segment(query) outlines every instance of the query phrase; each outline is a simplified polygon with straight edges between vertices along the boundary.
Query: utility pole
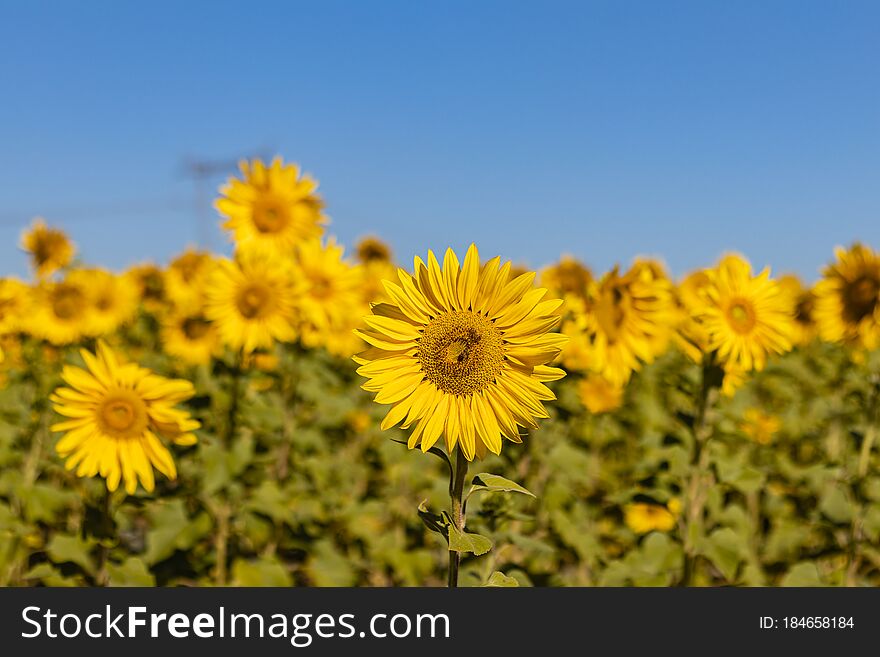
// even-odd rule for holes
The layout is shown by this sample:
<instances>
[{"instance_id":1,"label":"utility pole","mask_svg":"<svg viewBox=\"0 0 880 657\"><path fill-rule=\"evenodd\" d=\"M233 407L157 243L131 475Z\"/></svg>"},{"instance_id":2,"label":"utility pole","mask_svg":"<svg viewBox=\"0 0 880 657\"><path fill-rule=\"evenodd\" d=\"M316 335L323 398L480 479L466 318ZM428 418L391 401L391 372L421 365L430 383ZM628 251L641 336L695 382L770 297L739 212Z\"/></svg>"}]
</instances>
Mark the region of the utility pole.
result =
<instances>
[{"instance_id":1,"label":"utility pole","mask_svg":"<svg viewBox=\"0 0 880 657\"><path fill-rule=\"evenodd\" d=\"M183 163L186 174L194 181L194 207L196 222L196 237L198 245L203 249L212 250L212 206L211 201L213 194L212 182L222 175L227 175L236 170L241 158L233 159L204 159L192 157L185 157ZM266 154L271 149L261 148L254 157L261 157L265 162L268 158Z\"/></svg>"}]
</instances>

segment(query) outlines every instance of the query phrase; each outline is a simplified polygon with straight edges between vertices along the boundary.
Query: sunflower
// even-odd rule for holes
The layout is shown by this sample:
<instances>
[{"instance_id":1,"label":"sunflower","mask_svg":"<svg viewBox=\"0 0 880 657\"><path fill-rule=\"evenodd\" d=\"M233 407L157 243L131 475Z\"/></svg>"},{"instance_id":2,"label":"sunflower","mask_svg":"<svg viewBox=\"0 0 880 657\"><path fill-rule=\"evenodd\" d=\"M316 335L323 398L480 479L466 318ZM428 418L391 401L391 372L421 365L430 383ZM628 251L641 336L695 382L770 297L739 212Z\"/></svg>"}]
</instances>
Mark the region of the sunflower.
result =
<instances>
[{"instance_id":1,"label":"sunflower","mask_svg":"<svg viewBox=\"0 0 880 657\"><path fill-rule=\"evenodd\" d=\"M132 280L139 295L141 304L145 310L151 313L157 313L164 308L166 300L164 274L159 267L151 263L146 263L131 267L125 275Z\"/></svg>"},{"instance_id":2,"label":"sunflower","mask_svg":"<svg viewBox=\"0 0 880 657\"><path fill-rule=\"evenodd\" d=\"M600 414L613 411L620 407L623 401L624 387L612 384L600 375L589 374L578 382L577 389L580 400L589 411L594 414Z\"/></svg>"},{"instance_id":3,"label":"sunflower","mask_svg":"<svg viewBox=\"0 0 880 657\"><path fill-rule=\"evenodd\" d=\"M542 270L540 277L540 285L548 290L550 294L565 300L565 308L570 311L577 312L586 312L588 290L594 279L592 272L587 266L577 259L570 255L563 255L557 263Z\"/></svg>"},{"instance_id":4,"label":"sunflower","mask_svg":"<svg viewBox=\"0 0 880 657\"><path fill-rule=\"evenodd\" d=\"M604 275L601 280L590 285L587 297L586 311L576 314L563 328L563 332L572 337L572 348L563 352L563 362L571 367L590 371L603 375L611 384L621 386L628 381L632 372L640 369L642 364L651 362L665 347L675 323L676 316L671 283L664 277L656 277L652 270L637 262L630 270L622 275L617 267Z\"/></svg>"},{"instance_id":5,"label":"sunflower","mask_svg":"<svg viewBox=\"0 0 880 657\"><path fill-rule=\"evenodd\" d=\"M359 366L358 373L369 379L362 388L376 393L375 402L392 405L382 424L383 430L402 422L403 428L414 427L407 443L411 449L418 445L427 452L443 434L449 454L458 446L467 460L502 451L502 437L521 443L518 426L537 428L535 419L549 417L541 402L556 399L544 382L562 378L564 371L545 365L557 357L567 337L549 332L559 323L557 312L562 300L545 300L546 289L533 289L534 272L509 280L510 262L500 267L498 256L481 267L477 247L471 245L461 266L454 251L447 249L442 268L432 251L426 264L416 256L413 275L398 269L399 283L386 282L385 287L393 302L376 304L365 320L367 328L356 331L372 347L354 357Z\"/></svg>"},{"instance_id":6,"label":"sunflower","mask_svg":"<svg viewBox=\"0 0 880 657\"><path fill-rule=\"evenodd\" d=\"M257 250L239 252L235 259L219 261L206 287L204 315L207 319L215 323L222 341L233 348L249 353L258 348L269 348L277 341L292 341L296 336L292 323L293 318L294 280L288 261Z\"/></svg>"},{"instance_id":7,"label":"sunflower","mask_svg":"<svg viewBox=\"0 0 880 657\"><path fill-rule=\"evenodd\" d=\"M94 335L102 335L110 333L133 318L137 311L138 296L136 287L130 278L116 275L100 269L71 270L69 277L70 282L79 283L87 292L87 298L91 312L89 332Z\"/></svg>"},{"instance_id":8,"label":"sunflower","mask_svg":"<svg viewBox=\"0 0 880 657\"><path fill-rule=\"evenodd\" d=\"M18 331L27 316L30 297L30 292L28 286L18 280L11 278L1 278L0 283L0 335Z\"/></svg>"},{"instance_id":9,"label":"sunflower","mask_svg":"<svg viewBox=\"0 0 880 657\"><path fill-rule=\"evenodd\" d=\"M816 298L814 312L820 335L824 340L843 343L871 350L880 346L880 255L867 246L857 243L848 249L836 248L836 262L826 267L822 278L815 288Z\"/></svg>"},{"instance_id":10,"label":"sunflower","mask_svg":"<svg viewBox=\"0 0 880 657\"><path fill-rule=\"evenodd\" d=\"M357 317L367 311L368 307L363 295L363 269L359 266L354 266L343 260L344 249L330 239L326 245L316 240L301 245L293 264L294 275L300 285L295 301L300 339L304 345L311 348L324 346L341 355L350 356L358 350L358 342L352 338L354 329L359 325Z\"/></svg>"},{"instance_id":11,"label":"sunflower","mask_svg":"<svg viewBox=\"0 0 880 657\"><path fill-rule=\"evenodd\" d=\"M792 340L794 345L807 345L815 338L817 331L814 317L815 295L812 289L805 287L799 278L795 275L790 274L780 277L779 281L784 293L788 295L792 306L794 310Z\"/></svg>"},{"instance_id":12,"label":"sunflower","mask_svg":"<svg viewBox=\"0 0 880 657\"><path fill-rule=\"evenodd\" d=\"M162 319L161 338L165 353L193 365L209 363L214 356L218 355L221 345L219 334L215 326L202 314L182 314L170 313Z\"/></svg>"},{"instance_id":13,"label":"sunflower","mask_svg":"<svg viewBox=\"0 0 880 657\"><path fill-rule=\"evenodd\" d=\"M75 247L63 231L48 227L42 218L36 218L29 229L22 234L21 247L29 254L32 267L40 278L48 276L65 267L71 262L75 253Z\"/></svg>"},{"instance_id":14,"label":"sunflower","mask_svg":"<svg viewBox=\"0 0 880 657\"><path fill-rule=\"evenodd\" d=\"M365 265L373 263L392 263L392 252L388 244L377 237L369 236L361 239L357 244L355 248L355 256L358 262Z\"/></svg>"},{"instance_id":15,"label":"sunflower","mask_svg":"<svg viewBox=\"0 0 880 657\"><path fill-rule=\"evenodd\" d=\"M762 445L767 445L771 443L781 427L781 423L778 417L774 415L768 414L757 408L747 408L744 413L740 428L745 435L750 439Z\"/></svg>"},{"instance_id":16,"label":"sunflower","mask_svg":"<svg viewBox=\"0 0 880 657\"><path fill-rule=\"evenodd\" d=\"M705 300L696 311L708 337L707 351L715 352L722 363L727 362L744 371L759 370L763 368L769 355L784 353L792 348L793 310L790 302L777 281L771 279L768 268L754 277L749 262L737 254L723 257L717 268L708 271L710 282L705 292Z\"/></svg>"},{"instance_id":17,"label":"sunflower","mask_svg":"<svg viewBox=\"0 0 880 657\"><path fill-rule=\"evenodd\" d=\"M239 163L242 179L232 178L220 190L223 197L215 201L215 208L228 219L222 226L230 231L237 245L247 247L254 246L271 248L282 254L289 255L304 241L321 238L324 225L327 221L322 212L323 202L315 192L318 183L306 175L301 176L297 165L283 163L281 158L275 158L268 167L259 159Z\"/></svg>"},{"instance_id":18,"label":"sunflower","mask_svg":"<svg viewBox=\"0 0 880 657\"><path fill-rule=\"evenodd\" d=\"M177 445L192 445L198 440L192 432L200 426L187 412L173 407L194 395L194 388L189 381L163 378L136 364L125 362L100 341L96 355L82 349L82 357L88 369L65 365L61 377L70 387L58 387L50 397L56 412L68 419L51 426L52 431L65 433L56 446L57 453L66 459L65 467L81 477L103 476L109 490L114 492L123 478L126 492L135 493L139 479L145 490L152 492L155 486L153 467L173 481L176 477L176 468L171 454L156 435L162 434Z\"/></svg>"},{"instance_id":19,"label":"sunflower","mask_svg":"<svg viewBox=\"0 0 880 657\"><path fill-rule=\"evenodd\" d=\"M76 342L85 336L93 333L93 310L89 300L89 291L81 277L68 277L59 282L45 281L32 290L33 300L30 315L23 319L23 327L27 333L56 345L64 345Z\"/></svg>"},{"instance_id":20,"label":"sunflower","mask_svg":"<svg viewBox=\"0 0 880 657\"><path fill-rule=\"evenodd\" d=\"M676 525L677 505L673 499L667 506L639 502L628 504L624 509L624 522L635 533L642 534L654 531L667 532L672 530Z\"/></svg>"},{"instance_id":21,"label":"sunflower","mask_svg":"<svg viewBox=\"0 0 880 657\"><path fill-rule=\"evenodd\" d=\"M215 264L214 257L210 253L191 249L187 250L172 260L164 274L164 287L167 297L179 312L194 312L201 308L206 286L211 276Z\"/></svg>"}]
</instances>

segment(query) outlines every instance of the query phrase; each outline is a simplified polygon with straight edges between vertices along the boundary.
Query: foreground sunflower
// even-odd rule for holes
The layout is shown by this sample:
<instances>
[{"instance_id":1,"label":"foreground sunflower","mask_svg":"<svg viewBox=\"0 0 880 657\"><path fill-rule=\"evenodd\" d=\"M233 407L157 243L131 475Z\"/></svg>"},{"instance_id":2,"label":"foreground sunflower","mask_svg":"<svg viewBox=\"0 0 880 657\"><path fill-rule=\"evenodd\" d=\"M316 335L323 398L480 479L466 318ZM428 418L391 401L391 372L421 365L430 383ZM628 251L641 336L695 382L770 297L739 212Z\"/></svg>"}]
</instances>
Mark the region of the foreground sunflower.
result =
<instances>
[{"instance_id":1,"label":"foreground sunflower","mask_svg":"<svg viewBox=\"0 0 880 657\"><path fill-rule=\"evenodd\" d=\"M277 341L292 341L296 336L292 325L293 315L294 282L288 261L255 250L238 253L234 260L221 260L216 266L205 290L205 317L216 324L220 336L224 343L235 349L249 353L258 348L269 348Z\"/></svg>"},{"instance_id":2,"label":"foreground sunflower","mask_svg":"<svg viewBox=\"0 0 880 657\"><path fill-rule=\"evenodd\" d=\"M194 388L189 381L167 379L133 363L127 363L100 341L96 355L82 349L81 354L87 369L65 365L61 377L70 387L58 387L50 397L56 412L68 419L51 426L52 431L65 433L56 446L59 455L66 458L65 467L81 477L103 476L109 491L115 491L122 479L129 495L135 493L139 480L146 491L153 492L155 485L153 467L173 481L177 474L173 457L156 435L163 435L179 446L194 444L197 439L192 432L200 426L187 412L173 407L194 395Z\"/></svg>"},{"instance_id":3,"label":"foreground sunflower","mask_svg":"<svg viewBox=\"0 0 880 657\"><path fill-rule=\"evenodd\" d=\"M535 419L548 417L541 402L556 399L544 383L562 378L563 370L545 365L557 357L567 337L549 332L558 324L560 300L545 300L546 289L533 289L534 272L509 280L510 262L500 267L498 256L481 267L477 247L471 245L461 266L454 251L447 249L442 268L432 251L426 264L416 256L413 275L398 269L399 283L384 282L391 302L375 304L365 322L368 328L356 331L372 347L354 357L360 374L370 379L362 388L376 394L376 403L392 405L382 424L383 430L402 422L403 428L414 427L407 445L429 451L442 435L450 455L457 446L467 460L502 451L502 437L521 443L518 426L536 428Z\"/></svg>"},{"instance_id":4,"label":"foreground sunflower","mask_svg":"<svg viewBox=\"0 0 880 657\"><path fill-rule=\"evenodd\" d=\"M821 337L826 341L841 342L871 350L880 346L880 256L869 247L856 243L848 249L836 248L836 262L825 268L822 279L815 287L814 315Z\"/></svg>"},{"instance_id":5,"label":"foreground sunflower","mask_svg":"<svg viewBox=\"0 0 880 657\"><path fill-rule=\"evenodd\" d=\"M222 226L230 231L238 246L275 249L279 254L290 255L301 242L320 238L323 232L323 226L327 221L322 212L323 202L316 193L317 183L308 176L301 176L299 168L293 164L284 164L281 158L275 158L268 167L259 159L240 162L242 179L231 178L221 190L222 197L215 202L215 208L228 219Z\"/></svg>"},{"instance_id":6,"label":"foreground sunflower","mask_svg":"<svg viewBox=\"0 0 880 657\"><path fill-rule=\"evenodd\" d=\"M29 254L32 266L39 278L50 275L68 265L71 261L75 253L75 247L63 231L48 227L42 218L36 218L30 228L22 234L21 247Z\"/></svg>"},{"instance_id":7,"label":"foreground sunflower","mask_svg":"<svg viewBox=\"0 0 880 657\"><path fill-rule=\"evenodd\" d=\"M707 350L716 352L720 361L729 363L735 368L747 371L763 369L769 355L783 353L792 349L793 311L791 301L777 281L770 278L769 268L755 276L748 261L736 254L724 257L716 268L708 271L709 280L702 305L696 310L708 338Z\"/></svg>"}]
</instances>

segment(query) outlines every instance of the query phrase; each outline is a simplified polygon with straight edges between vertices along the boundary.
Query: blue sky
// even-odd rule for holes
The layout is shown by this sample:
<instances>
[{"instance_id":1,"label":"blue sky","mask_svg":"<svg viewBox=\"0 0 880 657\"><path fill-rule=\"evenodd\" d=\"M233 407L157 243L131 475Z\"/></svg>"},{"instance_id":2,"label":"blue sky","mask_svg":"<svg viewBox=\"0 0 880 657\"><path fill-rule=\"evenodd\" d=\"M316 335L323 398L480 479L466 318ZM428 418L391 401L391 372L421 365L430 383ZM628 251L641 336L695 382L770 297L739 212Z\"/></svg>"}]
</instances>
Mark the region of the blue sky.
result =
<instances>
[{"instance_id":1,"label":"blue sky","mask_svg":"<svg viewBox=\"0 0 880 657\"><path fill-rule=\"evenodd\" d=\"M349 246L360 235L375 233L389 240L404 263L415 253L476 242L484 253L540 267L564 252L577 254L599 270L642 253L662 256L675 274L709 263L728 248L745 252L756 265L813 276L837 245L858 238L880 248L880 2L454 2L70 2L0 2L0 274L26 273L24 256L16 248L22 227L38 213L71 232L85 260L115 268L146 259L162 261L198 238L195 186L184 170L187 158L226 160L257 151L281 153L318 177L332 220L331 231ZM211 246L220 250L226 244L212 217Z\"/></svg>"}]
</instances>

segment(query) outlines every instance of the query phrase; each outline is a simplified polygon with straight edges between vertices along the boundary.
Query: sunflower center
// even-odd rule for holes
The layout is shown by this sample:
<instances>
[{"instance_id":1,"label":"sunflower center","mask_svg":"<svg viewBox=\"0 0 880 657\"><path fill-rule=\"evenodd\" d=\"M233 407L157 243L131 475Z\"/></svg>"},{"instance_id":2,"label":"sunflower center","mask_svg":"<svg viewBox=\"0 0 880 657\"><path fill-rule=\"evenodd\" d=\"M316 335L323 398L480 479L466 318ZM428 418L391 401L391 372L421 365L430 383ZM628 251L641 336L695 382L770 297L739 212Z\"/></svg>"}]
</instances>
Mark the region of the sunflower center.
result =
<instances>
[{"instance_id":1,"label":"sunflower center","mask_svg":"<svg viewBox=\"0 0 880 657\"><path fill-rule=\"evenodd\" d=\"M65 320L69 320L78 317L81 313L84 306L85 299L83 294L78 288L71 286L61 284L54 292L51 299L51 305L53 313L58 319Z\"/></svg>"},{"instance_id":2,"label":"sunflower center","mask_svg":"<svg viewBox=\"0 0 880 657\"><path fill-rule=\"evenodd\" d=\"M107 396L98 407L98 424L103 432L115 438L128 438L140 436L147 427L147 409L143 400L132 391L128 390L116 390Z\"/></svg>"},{"instance_id":3,"label":"sunflower center","mask_svg":"<svg viewBox=\"0 0 880 657\"><path fill-rule=\"evenodd\" d=\"M482 315L468 311L454 311L440 315L428 324L419 341L418 358L428 380L448 394L467 395L486 389L493 382L503 367L504 355L502 335L491 320Z\"/></svg>"},{"instance_id":4,"label":"sunflower center","mask_svg":"<svg viewBox=\"0 0 880 657\"><path fill-rule=\"evenodd\" d=\"M265 316L268 312L272 301L273 295L271 289L264 284L254 282L246 285L241 288L236 299L236 305L242 316L248 319L253 319Z\"/></svg>"},{"instance_id":5,"label":"sunflower center","mask_svg":"<svg viewBox=\"0 0 880 657\"><path fill-rule=\"evenodd\" d=\"M189 340L195 341L204 338L209 331L210 325L208 321L199 317L191 317L185 319L182 324L182 331Z\"/></svg>"},{"instance_id":6,"label":"sunflower center","mask_svg":"<svg viewBox=\"0 0 880 657\"><path fill-rule=\"evenodd\" d=\"M260 233L276 233L281 231L287 226L288 220L288 215L285 209L281 204L274 200L268 200L256 206L253 212L253 221L254 225Z\"/></svg>"},{"instance_id":7,"label":"sunflower center","mask_svg":"<svg viewBox=\"0 0 880 657\"><path fill-rule=\"evenodd\" d=\"M844 290L844 310L851 321L857 322L873 314L875 309L880 301L880 281L873 277L864 275L851 282Z\"/></svg>"},{"instance_id":8,"label":"sunflower center","mask_svg":"<svg viewBox=\"0 0 880 657\"><path fill-rule=\"evenodd\" d=\"M747 334L753 329L756 319L753 307L749 302L743 299L736 299L728 306L727 313L727 318L730 325L736 333L743 334Z\"/></svg>"},{"instance_id":9,"label":"sunflower center","mask_svg":"<svg viewBox=\"0 0 880 657\"><path fill-rule=\"evenodd\" d=\"M311 283L311 292L312 296L318 299L326 299L332 294L332 282L326 277L317 275L313 277Z\"/></svg>"},{"instance_id":10,"label":"sunflower center","mask_svg":"<svg viewBox=\"0 0 880 657\"><path fill-rule=\"evenodd\" d=\"M60 254L64 247L65 240L62 236L52 233L48 233L36 240L33 250L33 255L35 262L39 265L43 265L53 260Z\"/></svg>"}]
</instances>

